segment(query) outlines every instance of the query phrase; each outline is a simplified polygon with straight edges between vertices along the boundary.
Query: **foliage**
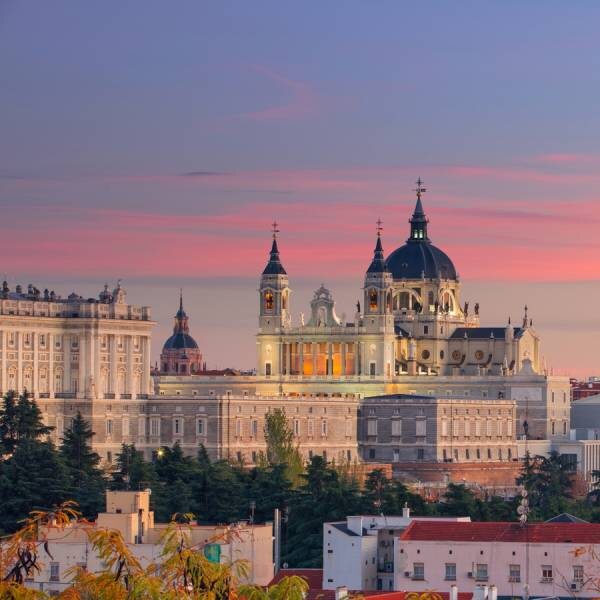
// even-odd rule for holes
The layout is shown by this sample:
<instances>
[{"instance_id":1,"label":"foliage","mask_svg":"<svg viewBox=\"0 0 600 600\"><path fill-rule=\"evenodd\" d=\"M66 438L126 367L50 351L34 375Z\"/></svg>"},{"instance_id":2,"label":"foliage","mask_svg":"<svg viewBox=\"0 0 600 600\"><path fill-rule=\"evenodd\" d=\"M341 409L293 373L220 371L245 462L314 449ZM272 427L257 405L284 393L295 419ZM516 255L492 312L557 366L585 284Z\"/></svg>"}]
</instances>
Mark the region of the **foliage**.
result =
<instances>
[{"instance_id":1,"label":"foliage","mask_svg":"<svg viewBox=\"0 0 600 600\"><path fill-rule=\"evenodd\" d=\"M300 483L300 476L304 468L303 460L297 444L294 440L294 434L291 428L284 409L279 408L275 408L266 415L264 431L266 446L266 457L268 465L272 467L279 465L285 465L287 478L295 485Z\"/></svg>"}]
</instances>

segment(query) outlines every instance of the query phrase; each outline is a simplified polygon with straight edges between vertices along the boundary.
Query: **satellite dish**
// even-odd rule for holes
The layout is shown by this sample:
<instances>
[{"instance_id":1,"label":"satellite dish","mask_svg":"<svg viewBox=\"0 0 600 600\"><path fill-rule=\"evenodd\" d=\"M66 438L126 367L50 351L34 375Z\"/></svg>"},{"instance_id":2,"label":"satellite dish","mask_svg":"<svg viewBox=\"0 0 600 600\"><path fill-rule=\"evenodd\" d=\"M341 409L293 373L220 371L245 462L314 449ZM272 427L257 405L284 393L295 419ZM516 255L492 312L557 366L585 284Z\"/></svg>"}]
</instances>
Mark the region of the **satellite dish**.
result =
<instances>
[{"instance_id":1,"label":"satellite dish","mask_svg":"<svg viewBox=\"0 0 600 600\"><path fill-rule=\"evenodd\" d=\"M525 507L520 505L520 506L517 507L517 514L518 514L522 516L524 515L526 511Z\"/></svg>"},{"instance_id":2,"label":"satellite dish","mask_svg":"<svg viewBox=\"0 0 600 600\"><path fill-rule=\"evenodd\" d=\"M526 489L523 489L521 492L521 496L524 498L526 498L528 495L528 493Z\"/></svg>"},{"instance_id":3,"label":"satellite dish","mask_svg":"<svg viewBox=\"0 0 600 600\"><path fill-rule=\"evenodd\" d=\"M520 503L522 507L527 507L529 503L527 498L523 498Z\"/></svg>"}]
</instances>

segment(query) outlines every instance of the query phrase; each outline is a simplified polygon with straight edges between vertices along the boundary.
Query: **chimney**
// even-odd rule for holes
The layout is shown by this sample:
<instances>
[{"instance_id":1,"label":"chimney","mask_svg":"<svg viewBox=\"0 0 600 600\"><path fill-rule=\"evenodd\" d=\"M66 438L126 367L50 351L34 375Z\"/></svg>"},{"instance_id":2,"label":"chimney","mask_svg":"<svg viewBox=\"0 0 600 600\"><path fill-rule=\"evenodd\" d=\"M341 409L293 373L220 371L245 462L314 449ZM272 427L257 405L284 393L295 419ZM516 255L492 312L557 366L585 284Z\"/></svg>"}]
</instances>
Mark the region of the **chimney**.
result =
<instances>
[{"instance_id":1,"label":"chimney","mask_svg":"<svg viewBox=\"0 0 600 600\"><path fill-rule=\"evenodd\" d=\"M345 586L340 586L336 588L335 593L335 600L348 600L349 598L348 588Z\"/></svg>"},{"instance_id":2,"label":"chimney","mask_svg":"<svg viewBox=\"0 0 600 600\"><path fill-rule=\"evenodd\" d=\"M483 594L483 598L484 600L488 600L489 598L489 590L488 585L483 585L482 588Z\"/></svg>"},{"instance_id":3,"label":"chimney","mask_svg":"<svg viewBox=\"0 0 600 600\"><path fill-rule=\"evenodd\" d=\"M489 600L497 600L498 596L497 586L492 584L489 588L489 594L488 596Z\"/></svg>"},{"instance_id":4,"label":"chimney","mask_svg":"<svg viewBox=\"0 0 600 600\"><path fill-rule=\"evenodd\" d=\"M452 584L454 585L451 585L450 590L449 600L458 600L458 589L456 584Z\"/></svg>"},{"instance_id":5,"label":"chimney","mask_svg":"<svg viewBox=\"0 0 600 600\"><path fill-rule=\"evenodd\" d=\"M410 509L408 506L407 502L405 502L402 511L402 516L407 519L410 518Z\"/></svg>"}]
</instances>

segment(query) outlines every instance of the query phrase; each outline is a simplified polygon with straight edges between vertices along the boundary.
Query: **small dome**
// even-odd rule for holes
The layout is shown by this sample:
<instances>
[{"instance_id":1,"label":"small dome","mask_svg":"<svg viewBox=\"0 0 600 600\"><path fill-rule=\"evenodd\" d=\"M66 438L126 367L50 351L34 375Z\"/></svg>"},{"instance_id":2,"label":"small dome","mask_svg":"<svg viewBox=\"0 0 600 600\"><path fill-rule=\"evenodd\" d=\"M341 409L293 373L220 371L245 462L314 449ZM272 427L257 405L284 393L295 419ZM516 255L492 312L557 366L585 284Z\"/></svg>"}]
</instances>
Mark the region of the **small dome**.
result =
<instances>
[{"instance_id":1,"label":"small dome","mask_svg":"<svg viewBox=\"0 0 600 600\"><path fill-rule=\"evenodd\" d=\"M198 347L196 342L189 334L182 332L177 332L167 339L163 347L163 351L167 350L176 349L197 349Z\"/></svg>"},{"instance_id":2,"label":"small dome","mask_svg":"<svg viewBox=\"0 0 600 600\"><path fill-rule=\"evenodd\" d=\"M457 278L455 268L450 258L441 250L429 242L421 241L417 242L409 241L404 245L392 252L386 261L386 268L392 273L394 280L405 279L419 279L423 277L430 279L442 278L455 280Z\"/></svg>"}]
</instances>

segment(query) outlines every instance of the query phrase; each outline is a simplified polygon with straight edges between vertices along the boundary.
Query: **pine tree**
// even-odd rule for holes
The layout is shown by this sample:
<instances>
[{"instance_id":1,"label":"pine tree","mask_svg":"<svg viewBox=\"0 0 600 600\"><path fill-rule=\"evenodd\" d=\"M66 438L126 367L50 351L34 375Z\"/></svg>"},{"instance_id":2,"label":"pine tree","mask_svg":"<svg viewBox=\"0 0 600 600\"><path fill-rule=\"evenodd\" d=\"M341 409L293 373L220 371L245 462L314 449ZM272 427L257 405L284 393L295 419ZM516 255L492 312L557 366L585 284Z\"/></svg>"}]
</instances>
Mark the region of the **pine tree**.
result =
<instances>
[{"instance_id":1,"label":"pine tree","mask_svg":"<svg viewBox=\"0 0 600 600\"><path fill-rule=\"evenodd\" d=\"M17 444L23 440L35 440L51 432L53 428L44 425L41 412L34 399L25 390L19 398L16 407L16 436Z\"/></svg>"},{"instance_id":2,"label":"pine tree","mask_svg":"<svg viewBox=\"0 0 600 600\"><path fill-rule=\"evenodd\" d=\"M94 518L104 507L104 494L106 487L106 481L103 473L99 467L101 457L91 449L91 441L94 435L89 424L78 411L70 427L66 430L60 449L60 454L66 469L69 482L69 489L70 497L78 503L80 510L86 518Z\"/></svg>"},{"instance_id":3,"label":"pine tree","mask_svg":"<svg viewBox=\"0 0 600 600\"><path fill-rule=\"evenodd\" d=\"M17 401L16 392L10 391L3 397L3 405L0 411L0 456L9 455L13 453L17 440L17 411L16 407Z\"/></svg>"},{"instance_id":4,"label":"pine tree","mask_svg":"<svg viewBox=\"0 0 600 600\"><path fill-rule=\"evenodd\" d=\"M18 521L24 518L34 509L48 509L68 499L68 479L63 465L52 443L26 439L20 441L11 457L0 464L0 529L4 531L15 531Z\"/></svg>"}]
</instances>

